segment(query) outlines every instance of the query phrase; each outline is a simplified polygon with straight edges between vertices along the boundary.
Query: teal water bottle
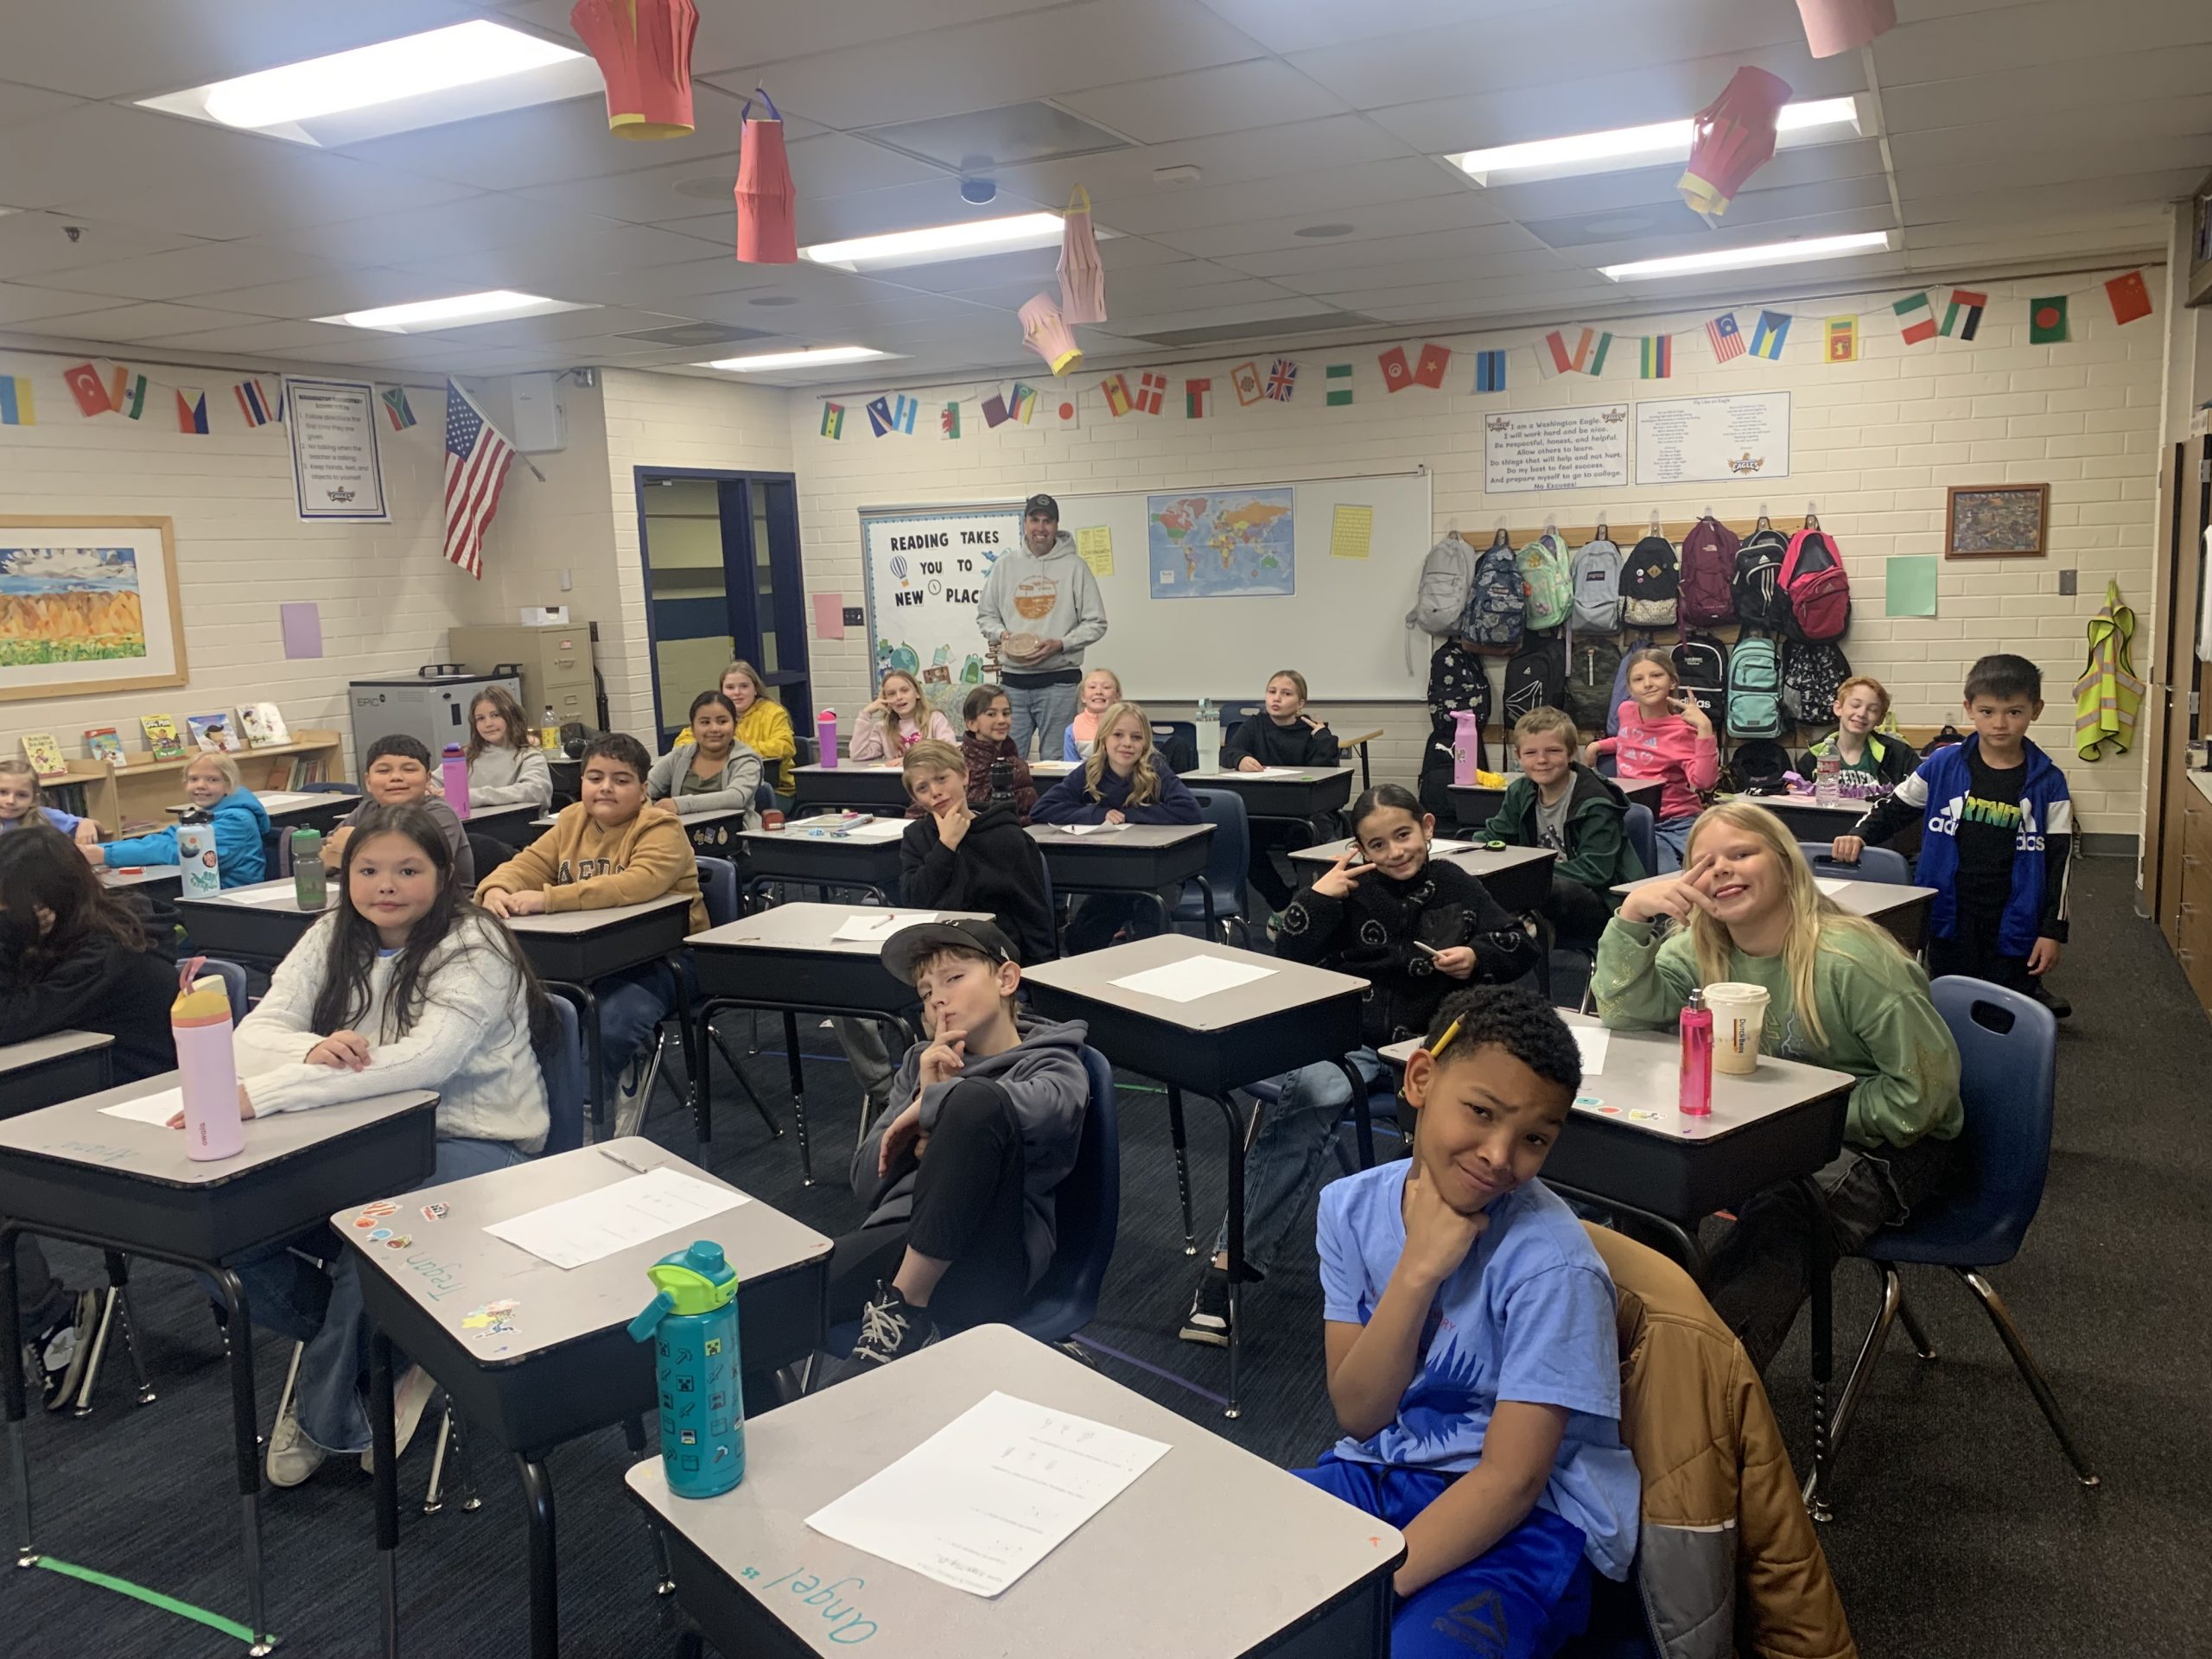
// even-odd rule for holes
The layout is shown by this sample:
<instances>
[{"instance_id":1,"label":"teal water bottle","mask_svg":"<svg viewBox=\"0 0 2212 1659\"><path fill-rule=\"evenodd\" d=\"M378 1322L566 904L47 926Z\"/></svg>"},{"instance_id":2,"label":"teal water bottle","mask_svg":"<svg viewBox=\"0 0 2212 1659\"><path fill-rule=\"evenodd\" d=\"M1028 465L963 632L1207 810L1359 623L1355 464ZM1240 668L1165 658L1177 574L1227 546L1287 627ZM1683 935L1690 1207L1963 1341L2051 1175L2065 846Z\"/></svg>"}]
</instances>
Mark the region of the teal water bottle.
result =
<instances>
[{"instance_id":1,"label":"teal water bottle","mask_svg":"<svg viewBox=\"0 0 2212 1659\"><path fill-rule=\"evenodd\" d=\"M647 1271L658 1294L628 1327L633 1339L655 1341L662 1457L668 1486L676 1496L702 1499L728 1491L742 1480L745 1463L736 1276L718 1244L702 1241L664 1259Z\"/></svg>"}]
</instances>

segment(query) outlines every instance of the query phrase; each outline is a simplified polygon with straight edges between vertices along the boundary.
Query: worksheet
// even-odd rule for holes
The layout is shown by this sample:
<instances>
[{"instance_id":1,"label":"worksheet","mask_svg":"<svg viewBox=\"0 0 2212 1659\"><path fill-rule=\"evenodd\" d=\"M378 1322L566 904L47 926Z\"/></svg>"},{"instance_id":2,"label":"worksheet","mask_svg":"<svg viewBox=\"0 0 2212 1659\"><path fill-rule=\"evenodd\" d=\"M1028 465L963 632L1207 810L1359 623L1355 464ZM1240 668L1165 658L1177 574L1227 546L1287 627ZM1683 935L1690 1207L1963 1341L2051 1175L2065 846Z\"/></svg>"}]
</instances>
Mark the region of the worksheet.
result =
<instances>
[{"instance_id":1,"label":"worksheet","mask_svg":"<svg viewBox=\"0 0 2212 1659\"><path fill-rule=\"evenodd\" d=\"M831 935L832 941L880 943L906 926L938 920L939 913L933 911L912 911L860 910L851 912Z\"/></svg>"},{"instance_id":2,"label":"worksheet","mask_svg":"<svg viewBox=\"0 0 2212 1659\"><path fill-rule=\"evenodd\" d=\"M1278 970L1271 967L1210 956L1199 956L1123 976L1109 982L1123 988L1176 1002L1189 1002L1272 976Z\"/></svg>"},{"instance_id":3,"label":"worksheet","mask_svg":"<svg viewBox=\"0 0 2212 1659\"><path fill-rule=\"evenodd\" d=\"M701 1221L750 1201L747 1194L705 1182L677 1169L663 1166L486 1226L482 1230L566 1270L582 1266L634 1246L686 1230Z\"/></svg>"},{"instance_id":4,"label":"worksheet","mask_svg":"<svg viewBox=\"0 0 2212 1659\"><path fill-rule=\"evenodd\" d=\"M810 1517L806 1524L820 1533L956 1588L988 1598L1001 1594L1114 1499L1170 1449L1169 1445L995 1391L911 1452Z\"/></svg>"},{"instance_id":5,"label":"worksheet","mask_svg":"<svg viewBox=\"0 0 2212 1659\"><path fill-rule=\"evenodd\" d=\"M181 1088L173 1088L99 1109L101 1114L164 1127L172 1116L182 1109Z\"/></svg>"},{"instance_id":6,"label":"worksheet","mask_svg":"<svg viewBox=\"0 0 2212 1659\"><path fill-rule=\"evenodd\" d=\"M269 906L296 901L296 889L293 883L288 882L257 890L233 890L228 896L236 903L257 906Z\"/></svg>"},{"instance_id":7,"label":"worksheet","mask_svg":"<svg viewBox=\"0 0 2212 1659\"><path fill-rule=\"evenodd\" d=\"M1582 1070L1586 1077L1601 1074L1610 1044L1610 1032L1604 1028L1576 1026L1570 1027L1581 1052Z\"/></svg>"}]
</instances>

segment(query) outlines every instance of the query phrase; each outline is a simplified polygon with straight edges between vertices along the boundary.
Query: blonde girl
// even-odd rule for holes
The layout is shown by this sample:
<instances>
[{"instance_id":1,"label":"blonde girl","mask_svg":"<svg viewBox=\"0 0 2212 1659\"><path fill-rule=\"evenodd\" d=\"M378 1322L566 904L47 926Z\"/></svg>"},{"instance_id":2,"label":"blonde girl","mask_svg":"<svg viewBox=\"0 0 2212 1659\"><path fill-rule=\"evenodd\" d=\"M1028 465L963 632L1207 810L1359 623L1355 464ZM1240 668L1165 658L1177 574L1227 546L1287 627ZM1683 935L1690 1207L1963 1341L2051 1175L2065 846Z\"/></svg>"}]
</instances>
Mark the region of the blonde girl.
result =
<instances>
[{"instance_id":1,"label":"blonde girl","mask_svg":"<svg viewBox=\"0 0 2212 1659\"><path fill-rule=\"evenodd\" d=\"M925 741L956 742L954 729L944 713L928 708L918 680L905 670L893 669L883 674L876 698L863 708L853 730L849 756L854 760L898 761L914 744Z\"/></svg>"}]
</instances>

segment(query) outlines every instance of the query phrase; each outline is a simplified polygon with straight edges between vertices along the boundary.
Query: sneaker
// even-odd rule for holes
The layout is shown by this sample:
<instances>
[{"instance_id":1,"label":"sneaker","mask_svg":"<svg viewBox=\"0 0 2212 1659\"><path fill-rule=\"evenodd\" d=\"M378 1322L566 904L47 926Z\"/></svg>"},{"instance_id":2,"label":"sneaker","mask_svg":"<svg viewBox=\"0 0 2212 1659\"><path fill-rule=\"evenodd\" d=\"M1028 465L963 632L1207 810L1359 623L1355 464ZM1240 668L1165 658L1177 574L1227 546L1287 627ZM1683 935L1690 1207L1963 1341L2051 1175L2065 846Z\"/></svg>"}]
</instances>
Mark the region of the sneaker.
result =
<instances>
[{"instance_id":1,"label":"sneaker","mask_svg":"<svg viewBox=\"0 0 2212 1659\"><path fill-rule=\"evenodd\" d=\"M613 1107L613 1135L616 1138L633 1137L641 1132L648 1103L649 1057L632 1060L620 1078Z\"/></svg>"},{"instance_id":2,"label":"sneaker","mask_svg":"<svg viewBox=\"0 0 2212 1659\"><path fill-rule=\"evenodd\" d=\"M939 1334L926 1308L911 1305L894 1286L880 1281L875 1295L862 1307L861 1335L851 1353L831 1379L833 1383L868 1372L934 1343Z\"/></svg>"},{"instance_id":3,"label":"sneaker","mask_svg":"<svg viewBox=\"0 0 2212 1659\"><path fill-rule=\"evenodd\" d=\"M1218 1347L1229 1346L1231 1326L1229 1275L1224 1270L1209 1266L1205 1272L1179 1334L1183 1341Z\"/></svg>"},{"instance_id":4,"label":"sneaker","mask_svg":"<svg viewBox=\"0 0 2212 1659\"><path fill-rule=\"evenodd\" d=\"M265 1461L267 1476L272 1487L289 1489L301 1485L316 1471L327 1456L327 1450L306 1436L298 1421L296 1394L288 1393L271 1431Z\"/></svg>"},{"instance_id":5,"label":"sneaker","mask_svg":"<svg viewBox=\"0 0 2212 1659\"><path fill-rule=\"evenodd\" d=\"M2050 1009L2056 1019L2063 1020L2070 1017L2073 1012L2072 1005L2069 1000L2050 989L2044 982L2039 980L2034 982L2031 993L2034 998Z\"/></svg>"},{"instance_id":6,"label":"sneaker","mask_svg":"<svg viewBox=\"0 0 2212 1659\"><path fill-rule=\"evenodd\" d=\"M394 1389L396 1455L404 1456L437 1388L435 1381L420 1365L411 1365L397 1379ZM374 1474L373 1446L360 1452L360 1465L364 1473Z\"/></svg>"},{"instance_id":7,"label":"sneaker","mask_svg":"<svg viewBox=\"0 0 2212 1659\"><path fill-rule=\"evenodd\" d=\"M90 1357L92 1340L99 1306L99 1294L90 1289L76 1293L60 1314L31 1338L27 1344L29 1370L41 1379L42 1402L50 1412L62 1409L74 1393Z\"/></svg>"}]
</instances>

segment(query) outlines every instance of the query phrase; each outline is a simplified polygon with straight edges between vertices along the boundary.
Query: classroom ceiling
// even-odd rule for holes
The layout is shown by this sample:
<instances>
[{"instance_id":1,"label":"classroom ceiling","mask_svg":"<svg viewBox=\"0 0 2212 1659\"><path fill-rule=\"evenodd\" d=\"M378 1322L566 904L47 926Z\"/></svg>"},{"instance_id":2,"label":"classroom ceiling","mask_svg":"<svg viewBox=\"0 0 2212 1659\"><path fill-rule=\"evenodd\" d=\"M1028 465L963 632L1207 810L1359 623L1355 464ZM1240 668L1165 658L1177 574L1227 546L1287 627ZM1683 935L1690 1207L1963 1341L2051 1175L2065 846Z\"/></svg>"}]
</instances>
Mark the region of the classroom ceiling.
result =
<instances>
[{"instance_id":1,"label":"classroom ceiling","mask_svg":"<svg viewBox=\"0 0 2212 1659\"><path fill-rule=\"evenodd\" d=\"M1110 323L1079 331L1092 364L1142 361L1211 339L1353 339L1636 311L1752 284L1777 294L2100 262L2164 247L2164 207L2212 168L2212 3L2190 0L1897 0L1902 23L1865 52L1814 60L1789 0L879 0L802 5L698 0L696 134L665 143L613 140L594 96L322 150L136 108L133 100L468 18L490 16L571 44L568 1L72 0L0 20L0 342L130 349L152 360L339 364L381 372L496 373L592 364L679 367L703 356L857 342L901 354L887 382L1031 366L1014 309L1052 281L1056 250L859 274L734 261L730 198L742 92L764 80L785 115L803 243L1059 207L1084 183L1103 229ZM1866 94L1876 135L1781 153L1711 231L1680 205L1672 166L1484 189L1434 158L1446 152L1688 116L1745 62L1778 73L1802 99ZM964 205L936 128L885 130L1040 101L1105 132L1091 155L995 164L996 201ZM1596 274L1599 264L1713 247L1871 230L1897 231L1896 252L1763 272L1622 287ZM595 308L404 338L319 323L315 316L487 288L512 288ZM759 333L710 352L636 337L689 321ZM1159 182L1168 168L1199 169L1196 183Z\"/></svg>"}]
</instances>

